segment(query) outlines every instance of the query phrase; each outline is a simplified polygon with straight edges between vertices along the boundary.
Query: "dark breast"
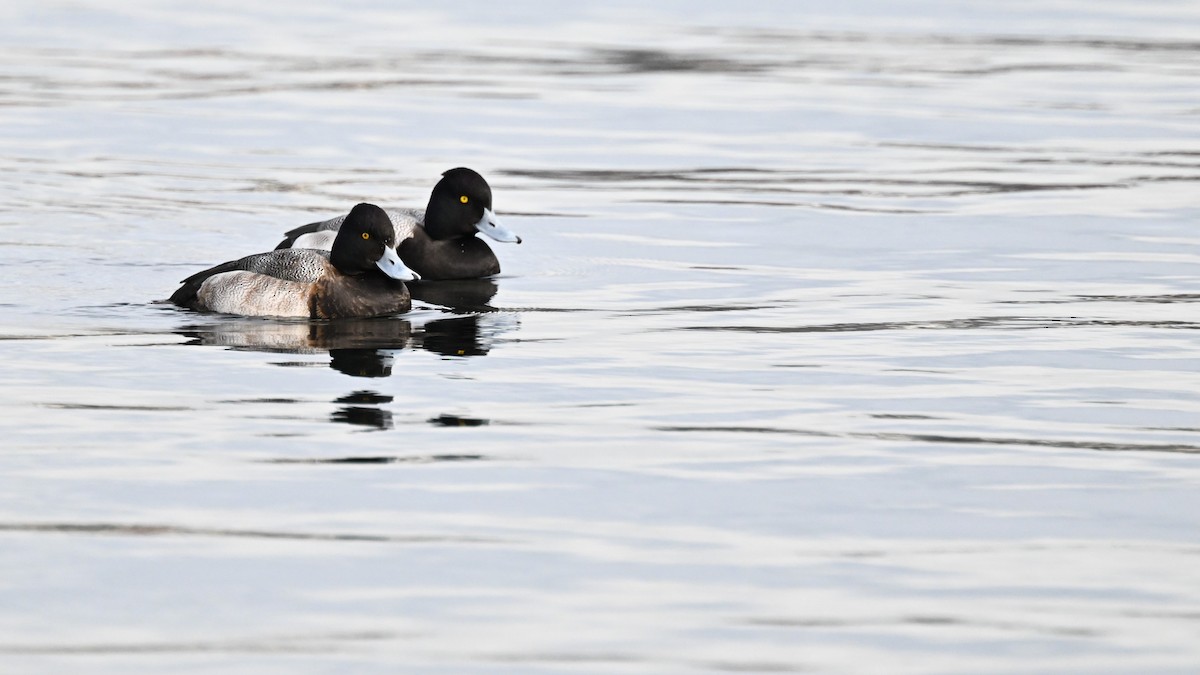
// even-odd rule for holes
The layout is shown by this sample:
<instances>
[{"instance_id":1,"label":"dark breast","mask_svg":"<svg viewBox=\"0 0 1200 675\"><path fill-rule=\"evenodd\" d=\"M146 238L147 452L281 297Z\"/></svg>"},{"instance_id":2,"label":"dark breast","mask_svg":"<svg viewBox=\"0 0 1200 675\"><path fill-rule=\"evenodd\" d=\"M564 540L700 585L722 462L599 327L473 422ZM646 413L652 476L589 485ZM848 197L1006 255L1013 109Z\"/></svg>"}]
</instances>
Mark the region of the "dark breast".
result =
<instances>
[{"instance_id":1,"label":"dark breast","mask_svg":"<svg viewBox=\"0 0 1200 675\"><path fill-rule=\"evenodd\" d=\"M500 273L500 265L494 253L486 243L474 236L444 240L431 240L422 228L415 228L413 235L401 242L397 249L400 256L407 266L419 273L425 280L476 279Z\"/></svg>"},{"instance_id":2,"label":"dark breast","mask_svg":"<svg viewBox=\"0 0 1200 675\"><path fill-rule=\"evenodd\" d=\"M380 276L356 277L338 275L316 283L309 301L311 318L328 319L355 317L372 317L407 312L411 307L411 297L405 283Z\"/></svg>"}]
</instances>

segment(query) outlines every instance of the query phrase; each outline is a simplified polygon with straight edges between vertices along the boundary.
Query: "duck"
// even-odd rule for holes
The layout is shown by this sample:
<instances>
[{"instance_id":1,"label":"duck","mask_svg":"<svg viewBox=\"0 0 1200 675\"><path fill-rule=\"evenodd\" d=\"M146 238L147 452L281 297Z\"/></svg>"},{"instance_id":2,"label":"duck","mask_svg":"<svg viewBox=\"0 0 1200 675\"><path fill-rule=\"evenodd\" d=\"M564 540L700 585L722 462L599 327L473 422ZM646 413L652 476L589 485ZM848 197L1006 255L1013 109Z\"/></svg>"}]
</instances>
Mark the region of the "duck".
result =
<instances>
[{"instance_id":1,"label":"duck","mask_svg":"<svg viewBox=\"0 0 1200 675\"><path fill-rule=\"evenodd\" d=\"M500 274L500 263L491 248L475 235L482 233L495 241L520 244L522 239L503 224L493 211L491 187L480 174L470 168L458 167L445 172L432 190L425 209L396 209L387 211L395 232L398 254L405 265L420 275L423 280L476 279ZM328 220L311 223L287 232L275 250L303 248L329 250L339 229L344 224L346 216L339 216Z\"/></svg>"},{"instance_id":2,"label":"duck","mask_svg":"<svg viewBox=\"0 0 1200 675\"><path fill-rule=\"evenodd\" d=\"M328 251L309 249L284 249L251 255L203 270L182 281L182 286L170 296L170 302L188 309L246 316L320 319L365 318L407 312L411 307L411 296L404 282L418 279L419 275L404 265L395 248L396 240L392 222L384 210L373 204L362 203L355 206L345 218Z\"/></svg>"}]
</instances>

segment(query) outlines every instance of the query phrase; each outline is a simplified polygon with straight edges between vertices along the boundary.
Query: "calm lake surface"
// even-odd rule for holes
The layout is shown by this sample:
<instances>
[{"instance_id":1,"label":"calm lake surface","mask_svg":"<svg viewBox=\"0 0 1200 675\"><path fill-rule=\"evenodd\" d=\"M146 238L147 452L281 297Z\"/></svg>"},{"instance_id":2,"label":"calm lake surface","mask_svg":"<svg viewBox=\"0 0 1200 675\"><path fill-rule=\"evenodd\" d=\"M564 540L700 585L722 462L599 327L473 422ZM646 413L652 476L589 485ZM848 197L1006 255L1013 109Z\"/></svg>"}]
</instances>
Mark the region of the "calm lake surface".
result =
<instances>
[{"instance_id":1,"label":"calm lake surface","mask_svg":"<svg viewBox=\"0 0 1200 675\"><path fill-rule=\"evenodd\" d=\"M387 3L16 2L0 12L0 670L7 673L548 673L801 672L946 673L1195 673L1200 656L1200 4L1178 2L614 2L592 8L544 2ZM494 246L505 272L491 281L420 286L412 313L382 320L312 323L196 314L161 303L187 274L274 246L284 231L370 201L386 207L422 206L441 171L465 164L490 178L497 212L525 243Z\"/></svg>"}]
</instances>

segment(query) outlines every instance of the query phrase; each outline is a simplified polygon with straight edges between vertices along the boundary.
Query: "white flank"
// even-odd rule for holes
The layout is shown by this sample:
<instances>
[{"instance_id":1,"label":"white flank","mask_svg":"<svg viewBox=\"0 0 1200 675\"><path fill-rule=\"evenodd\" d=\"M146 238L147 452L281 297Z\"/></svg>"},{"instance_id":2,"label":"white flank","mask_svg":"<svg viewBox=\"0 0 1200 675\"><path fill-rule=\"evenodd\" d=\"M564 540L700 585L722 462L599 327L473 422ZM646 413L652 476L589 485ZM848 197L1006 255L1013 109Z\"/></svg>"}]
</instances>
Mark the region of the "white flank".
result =
<instances>
[{"instance_id":1,"label":"white flank","mask_svg":"<svg viewBox=\"0 0 1200 675\"><path fill-rule=\"evenodd\" d=\"M210 310L223 313L247 316L309 317L308 295L310 284L288 281L248 271L233 271L215 275L204 281L197 294L199 301Z\"/></svg>"}]
</instances>

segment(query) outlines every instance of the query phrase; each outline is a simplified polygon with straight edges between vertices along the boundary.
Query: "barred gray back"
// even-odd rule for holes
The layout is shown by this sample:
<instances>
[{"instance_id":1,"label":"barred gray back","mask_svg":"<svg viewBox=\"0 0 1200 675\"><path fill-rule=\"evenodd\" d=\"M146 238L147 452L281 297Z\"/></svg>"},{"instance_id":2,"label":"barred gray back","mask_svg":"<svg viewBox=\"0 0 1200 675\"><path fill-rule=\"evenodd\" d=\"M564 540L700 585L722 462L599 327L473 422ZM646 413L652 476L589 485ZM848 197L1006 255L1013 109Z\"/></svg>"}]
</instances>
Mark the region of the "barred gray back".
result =
<instances>
[{"instance_id":1,"label":"barred gray back","mask_svg":"<svg viewBox=\"0 0 1200 675\"><path fill-rule=\"evenodd\" d=\"M394 227L397 245L398 243L412 236L415 228L419 225L423 223L424 215L424 210L408 208L406 209L388 209L386 212Z\"/></svg>"},{"instance_id":2,"label":"barred gray back","mask_svg":"<svg viewBox=\"0 0 1200 675\"><path fill-rule=\"evenodd\" d=\"M330 265L328 252L309 249L281 249L266 253L249 256L239 261L238 269L254 272L289 281L312 283L321 279L326 273Z\"/></svg>"}]
</instances>

